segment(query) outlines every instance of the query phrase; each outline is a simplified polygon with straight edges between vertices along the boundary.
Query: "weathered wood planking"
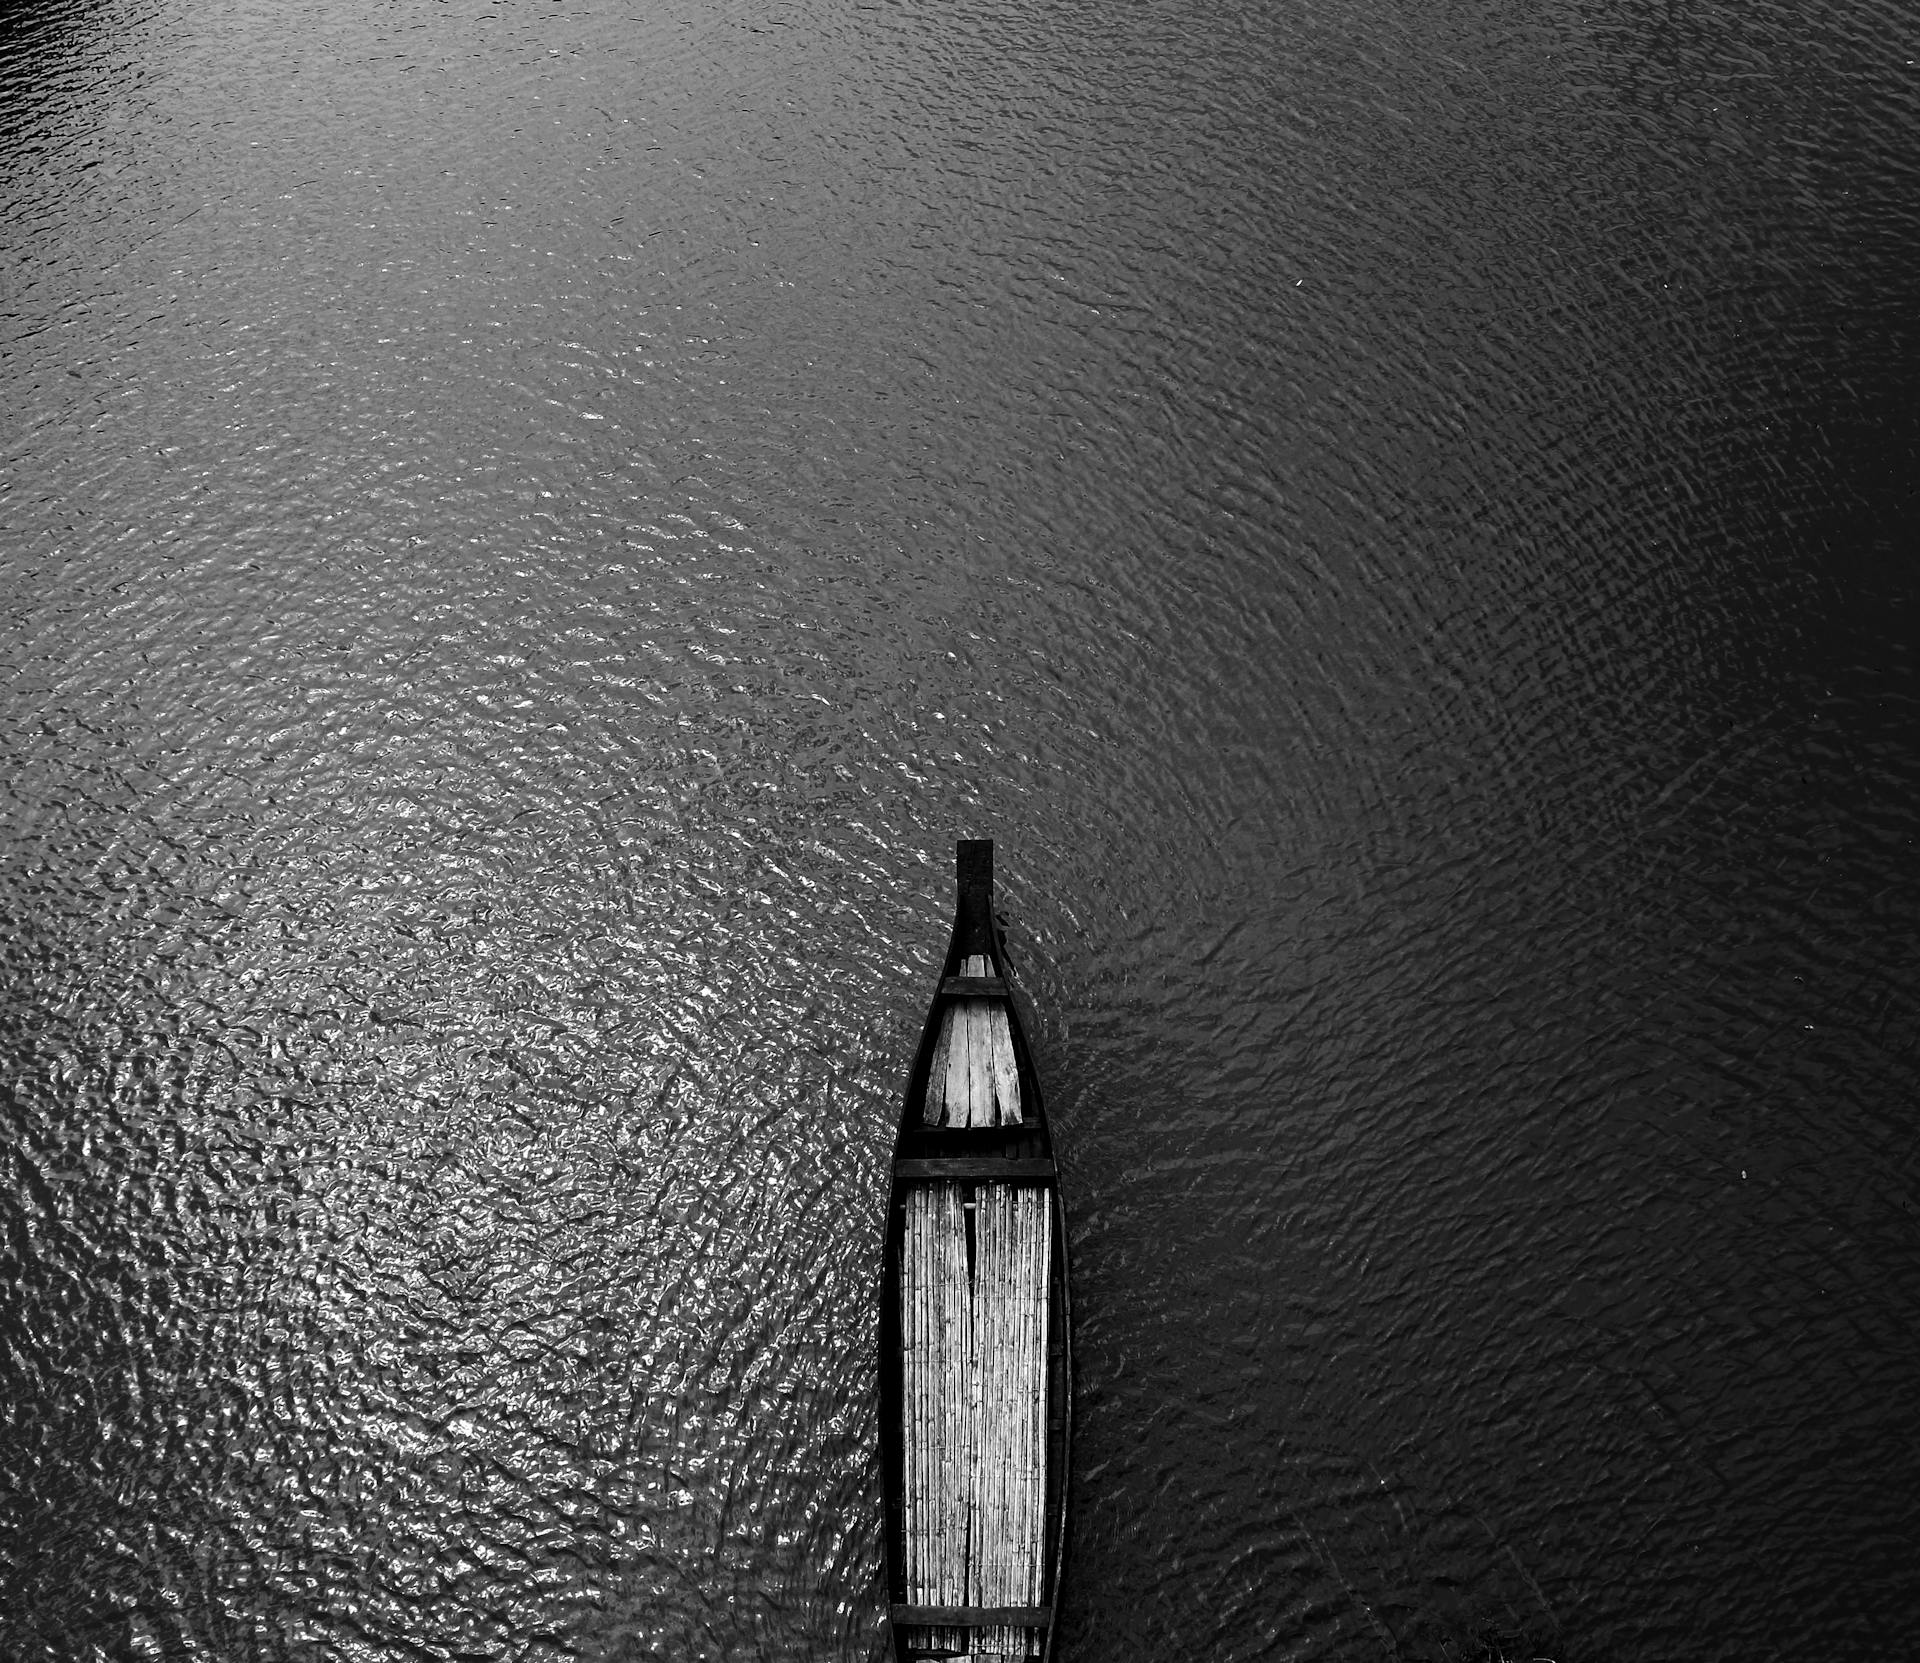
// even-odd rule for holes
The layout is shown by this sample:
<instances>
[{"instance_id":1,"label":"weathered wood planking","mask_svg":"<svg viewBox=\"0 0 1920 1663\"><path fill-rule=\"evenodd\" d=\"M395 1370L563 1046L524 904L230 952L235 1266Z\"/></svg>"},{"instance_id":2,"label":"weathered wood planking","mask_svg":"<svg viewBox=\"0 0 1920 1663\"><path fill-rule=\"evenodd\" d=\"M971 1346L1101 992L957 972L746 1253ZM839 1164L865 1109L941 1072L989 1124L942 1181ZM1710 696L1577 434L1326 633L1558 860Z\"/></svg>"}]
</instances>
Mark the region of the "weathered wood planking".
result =
<instances>
[{"instance_id":1,"label":"weathered wood planking","mask_svg":"<svg viewBox=\"0 0 1920 1663\"><path fill-rule=\"evenodd\" d=\"M989 975L990 963L982 954L966 958L962 976L945 978L940 985L944 1006L929 1072L923 1115L926 1124L974 1127L1019 1123L1022 1118L1017 1065L1005 1000L1009 993L1005 979Z\"/></svg>"}]
</instances>

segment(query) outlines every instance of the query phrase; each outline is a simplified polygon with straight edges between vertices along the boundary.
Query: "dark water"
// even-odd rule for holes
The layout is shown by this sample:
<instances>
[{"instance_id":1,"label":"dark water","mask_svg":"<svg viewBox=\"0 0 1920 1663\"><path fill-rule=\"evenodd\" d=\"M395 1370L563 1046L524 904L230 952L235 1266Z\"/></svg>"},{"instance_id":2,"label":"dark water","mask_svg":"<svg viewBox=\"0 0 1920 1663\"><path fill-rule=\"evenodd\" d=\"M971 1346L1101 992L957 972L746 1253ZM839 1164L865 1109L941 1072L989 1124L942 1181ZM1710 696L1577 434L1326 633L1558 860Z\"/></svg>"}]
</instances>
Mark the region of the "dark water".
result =
<instances>
[{"instance_id":1,"label":"dark water","mask_svg":"<svg viewBox=\"0 0 1920 1663\"><path fill-rule=\"evenodd\" d=\"M5 204L0 467L0 1656L10 1659L872 1658L882 1642L871 1332L891 1109L945 931L953 838L990 834L1066 1166L1082 1325L1066 1659L1459 1658L1481 1643L1566 1660L1893 1658L1920 1621L1920 1154L1915 1153L1920 752L1920 23L1907 5L881 4L65 4L11 10L0 43Z\"/></svg>"}]
</instances>

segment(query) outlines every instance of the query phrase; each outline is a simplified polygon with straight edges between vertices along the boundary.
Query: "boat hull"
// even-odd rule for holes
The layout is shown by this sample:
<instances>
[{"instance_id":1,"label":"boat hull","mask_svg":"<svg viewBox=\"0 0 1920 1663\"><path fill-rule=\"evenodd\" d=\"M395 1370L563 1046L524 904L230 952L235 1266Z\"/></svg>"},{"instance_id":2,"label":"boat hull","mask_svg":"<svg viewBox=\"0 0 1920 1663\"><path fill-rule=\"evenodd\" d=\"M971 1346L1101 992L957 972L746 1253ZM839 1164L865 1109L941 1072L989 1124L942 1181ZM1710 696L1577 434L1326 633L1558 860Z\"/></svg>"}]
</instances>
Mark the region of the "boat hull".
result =
<instances>
[{"instance_id":1,"label":"boat hull","mask_svg":"<svg viewBox=\"0 0 1920 1663\"><path fill-rule=\"evenodd\" d=\"M888 1197L879 1330L881 1448L892 1656L899 1662L954 1655L1053 1657L1066 1545L1067 1484L1072 1436L1071 1284L1064 1203L1037 1072L1013 998L1003 940L991 906L991 844L974 840L959 846L959 895L948 950L904 1092ZM991 1123L977 1124L947 1082L968 1077L952 1058L956 1031L994 1032L996 1072L976 1069L972 1113L991 1095ZM1013 1296L997 1267L1002 1216L1028 1221L1013 1248L1028 1276ZM946 1266L946 1295L928 1295L929 1252ZM945 1219L945 1248L933 1249L927 1219ZM951 1320L943 1328L934 1307L942 1296Z\"/></svg>"}]
</instances>

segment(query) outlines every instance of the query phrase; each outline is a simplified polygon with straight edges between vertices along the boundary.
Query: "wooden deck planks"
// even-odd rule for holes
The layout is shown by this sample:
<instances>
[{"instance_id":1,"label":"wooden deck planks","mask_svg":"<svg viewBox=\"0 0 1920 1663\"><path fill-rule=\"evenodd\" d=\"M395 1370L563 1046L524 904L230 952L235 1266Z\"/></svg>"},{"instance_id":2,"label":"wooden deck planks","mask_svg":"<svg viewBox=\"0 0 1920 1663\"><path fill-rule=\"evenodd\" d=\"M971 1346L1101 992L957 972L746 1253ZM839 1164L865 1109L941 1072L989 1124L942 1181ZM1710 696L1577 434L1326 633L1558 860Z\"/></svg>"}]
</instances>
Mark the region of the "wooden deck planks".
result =
<instances>
[{"instance_id":1,"label":"wooden deck planks","mask_svg":"<svg viewBox=\"0 0 1920 1663\"><path fill-rule=\"evenodd\" d=\"M907 1188L901 1273L907 1606L925 1610L957 1607L1027 1613L1039 1607L1044 1591L1048 1287L1051 1268L1050 1190L1034 1184L979 1182L973 1186L972 1253L968 1253L966 1210L960 1182L933 1181ZM1033 1623L1012 1615L1002 1623L916 1628L921 1648L986 1656L1027 1657L1038 1647Z\"/></svg>"},{"instance_id":2,"label":"wooden deck planks","mask_svg":"<svg viewBox=\"0 0 1920 1663\"><path fill-rule=\"evenodd\" d=\"M957 996L945 1002L931 1060L922 1117L927 1124L965 1127L1017 1124L1022 1120L1018 1076L1009 1020L1000 996ZM965 959L961 982L974 981L1004 989L1005 984L990 975L991 965L983 954Z\"/></svg>"}]
</instances>

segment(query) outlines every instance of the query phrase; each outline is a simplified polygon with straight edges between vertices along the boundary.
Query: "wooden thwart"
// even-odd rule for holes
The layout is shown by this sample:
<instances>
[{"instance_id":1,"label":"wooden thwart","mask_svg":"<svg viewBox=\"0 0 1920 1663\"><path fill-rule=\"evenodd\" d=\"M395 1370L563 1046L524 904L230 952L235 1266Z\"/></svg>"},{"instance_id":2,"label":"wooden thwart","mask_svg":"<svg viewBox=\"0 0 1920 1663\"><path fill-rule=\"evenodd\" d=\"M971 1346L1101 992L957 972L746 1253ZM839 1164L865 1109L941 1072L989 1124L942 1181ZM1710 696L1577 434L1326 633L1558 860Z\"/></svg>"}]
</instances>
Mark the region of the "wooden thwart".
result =
<instances>
[{"instance_id":1,"label":"wooden thwart","mask_svg":"<svg viewBox=\"0 0 1920 1663\"><path fill-rule=\"evenodd\" d=\"M922 1606L895 1604L891 1607L891 1620L898 1626L1001 1627L1028 1629L1047 1629L1051 1623L1051 1608L1042 1606L979 1607L975 1606Z\"/></svg>"},{"instance_id":2,"label":"wooden thwart","mask_svg":"<svg viewBox=\"0 0 1920 1663\"><path fill-rule=\"evenodd\" d=\"M898 1160L895 1164L896 1175L903 1181L955 1180L1044 1181L1056 1178L1056 1167L1050 1158L1014 1158L987 1156L964 1156Z\"/></svg>"},{"instance_id":3,"label":"wooden thwart","mask_svg":"<svg viewBox=\"0 0 1920 1663\"><path fill-rule=\"evenodd\" d=\"M938 986L941 996L958 997L1006 998L1010 996L1009 984L1002 978L986 975L970 975L944 978Z\"/></svg>"}]
</instances>

